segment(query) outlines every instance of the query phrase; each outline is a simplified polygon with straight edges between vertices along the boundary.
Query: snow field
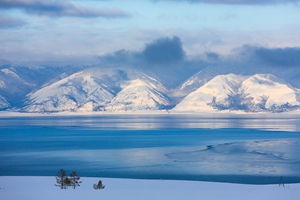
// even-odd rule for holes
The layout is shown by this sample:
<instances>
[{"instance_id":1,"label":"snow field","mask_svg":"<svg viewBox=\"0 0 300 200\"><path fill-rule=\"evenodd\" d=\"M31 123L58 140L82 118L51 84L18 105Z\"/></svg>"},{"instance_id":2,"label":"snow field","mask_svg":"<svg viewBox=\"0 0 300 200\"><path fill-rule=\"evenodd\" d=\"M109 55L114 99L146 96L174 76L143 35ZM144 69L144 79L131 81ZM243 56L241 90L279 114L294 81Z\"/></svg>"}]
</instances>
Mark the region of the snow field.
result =
<instances>
[{"instance_id":1,"label":"snow field","mask_svg":"<svg viewBox=\"0 0 300 200\"><path fill-rule=\"evenodd\" d=\"M147 180L125 179L101 178L91 178L81 177L82 184L74 190L70 188L62 190L54 186L55 182L55 177L16 177L2 176L0 179L0 200L7 200L64 200L68 199L77 200L87 199L88 200L104 199L109 200L161 200L165 200L169 199L176 200L182 200L187 199L191 200L208 199L213 199L232 200L236 199L251 200L266 200L270 199L275 200L287 199L292 200L296 200L300 199L300 184L286 184L284 188L277 185L255 185L237 184L191 181L161 180ZM94 190L92 186L100 180L102 180L104 185L106 185L105 189L101 190Z\"/></svg>"}]
</instances>

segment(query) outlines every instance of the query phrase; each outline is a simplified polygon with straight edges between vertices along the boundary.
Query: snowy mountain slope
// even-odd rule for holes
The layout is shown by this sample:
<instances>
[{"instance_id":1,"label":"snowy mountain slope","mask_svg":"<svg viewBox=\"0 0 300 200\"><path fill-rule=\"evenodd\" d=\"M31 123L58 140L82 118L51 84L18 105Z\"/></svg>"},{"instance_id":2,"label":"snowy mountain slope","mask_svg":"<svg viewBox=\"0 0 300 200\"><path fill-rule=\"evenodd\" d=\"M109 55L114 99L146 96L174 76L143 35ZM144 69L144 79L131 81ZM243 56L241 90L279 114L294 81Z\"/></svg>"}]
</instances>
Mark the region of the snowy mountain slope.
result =
<instances>
[{"instance_id":1,"label":"snowy mountain slope","mask_svg":"<svg viewBox=\"0 0 300 200\"><path fill-rule=\"evenodd\" d=\"M168 92L168 88L167 90L163 84L162 84L160 80L155 79L155 78L148 75L144 73L140 73L136 74L137 75L131 77L131 80L137 80L137 79L143 82L150 87L163 93L167 93Z\"/></svg>"},{"instance_id":2,"label":"snowy mountain slope","mask_svg":"<svg viewBox=\"0 0 300 200\"><path fill-rule=\"evenodd\" d=\"M169 105L169 101L168 97L157 89L156 85L150 84L152 83L147 83L139 79L131 80L127 86L120 91L114 99L110 102L110 104L106 106L106 111L127 111L148 110L157 110L165 108Z\"/></svg>"},{"instance_id":3,"label":"snowy mountain slope","mask_svg":"<svg viewBox=\"0 0 300 200\"><path fill-rule=\"evenodd\" d=\"M117 110L156 110L168 106L169 102L165 93L167 90L159 81L141 72L128 70L126 72L117 68L111 69L90 68L74 74L53 83L53 80L45 84L43 88L35 92L28 95L27 106L22 110L28 112L49 112L72 111L84 112L89 111L93 111L108 110L112 111ZM138 77L139 79L132 81L132 79Z\"/></svg>"},{"instance_id":4,"label":"snowy mountain slope","mask_svg":"<svg viewBox=\"0 0 300 200\"><path fill-rule=\"evenodd\" d=\"M31 92L35 91L41 88L42 85L50 80L55 77L64 72L72 71L76 70L76 67L72 67L70 70L66 65L66 67L42 66L36 66L32 65L28 66L7 64L3 65L0 65L0 95L5 98L10 105L12 110L17 110L23 107L26 99L26 95Z\"/></svg>"},{"instance_id":5,"label":"snowy mountain slope","mask_svg":"<svg viewBox=\"0 0 300 200\"><path fill-rule=\"evenodd\" d=\"M7 68L3 68L5 69L1 69L0 71L9 76L11 76L15 78L20 78L16 73Z\"/></svg>"},{"instance_id":6,"label":"snowy mountain slope","mask_svg":"<svg viewBox=\"0 0 300 200\"><path fill-rule=\"evenodd\" d=\"M177 88L175 89L173 94L172 95L172 96L180 98L180 97L184 97L186 96L200 87L206 83L213 78L213 76L207 75L202 72L204 71L200 71L198 72L183 83Z\"/></svg>"},{"instance_id":7,"label":"snowy mountain slope","mask_svg":"<svg viewBox=\"0 0 300 200\"><path fill-rule=\"evenodd\" d=\"M176 88L185 81L198 72L202 68L197 65L197 67L193 66L190 65L192 64L185 63L181 63L175 64L174 62L174 65L170 66L147 66L139 68L138 70L157 80L158 81L162 84L163 84L165 88L170 89L174 89Z\"/></svg>"},{"instance_id":8,"label":"snowy mountain slope","mask_svg":"<svg viewBox=\"0 0 300 200\"><path fill-rule=\"evenodd\" d=\"M11 106L7 101L5 98L0 95L0 110L3 110L11 107Z\"/></svg>"},{"instance_id":9,"label":"snowy mountain slope","mask_svg":"<svg viewBox=\"0 0 300 200\"><path fill-rule=\"evenodd\" d=\"M221 75L217 76L197 90L188 95L184 100L175 106L174 111L194 111L229 110L240 110L254 112L262 111L277 112L286 111L300 108L299 95L299 90L291 86L275 76L267 74L259 74L249 77L230 74L228 75Z\"/></svg>"},{"instance_id":10,"label":"snowy mountain slope","mask_svg":"<svg viewBox=\"0 0 300 200\"><path fill-rule=\"evenodd\" d=\"M237 92L241 84L247 77L231 74L227 75L221 75L217 76L211 80L195 91L190 94L182 101L173 108L173 110L178 111L182 111L209 110L213 110L212 104L215 103L228 104L228 95L232 94Z\"/></svg>"},{"instance_id":11,"label":"snowy mountain slope","mask_svg":"<svg viewBox=\"0 0 300 200\"><path fill-rule=\"evenodd\" d=\"M176 88L174 89L172 94L169 95L170 97L175 99L176 101L175 102L176 104L183 100L186 96L195 91L202 86L215 77L219 75L226 75L231 73L234 74L242 74L240 75L248 74L242 71L241 68L233 66L207 66L196 73L190 77Z\"/></svg>"},{"instance_id":12,"label":"snowy mountain slope","mask_svg":"<svg viewBox=\"0 0 300 200\"><path fill-rule=\"evenodd\" d=\"M285 82L272 75L268 74L257 74L250 77L242 83L241 90L243 93L247 94L248 104L251 103L255 107L259 106L262 109L272 110L274 111L278 110L282 112L285 107L300 106L300 102L298 98L299 94L299 90L294 88Z\"/></svg>"},{"instance_id":13,"label":"snowy mountain slope","mask_svg":"<svg viewBox=\"0 0 300 200\"><path fill-rule=\"evenodd\" d=\"M0 96L2 96L2 103L5 108L9 108L13 106L18 106L22 105L22 101L19 99L23 99L26 94L31 91L31 90L35 85L32 83L30 83L20 77L13 69L14 68L4 68L0 70ZM6 106L10 104L11 106Z\"/></svg>"},{"instance_id":14,"label":"snowy mountain slope","mask_svg":"<svg viewBox=\"0 0 300 200\"><path fill-rule=\"evenodd\" d=\"M84 107L91 111L97 109L104 105L114 97L115 91L114 91L91 74L82 72L78 72L68 77L56 82L37 91L28 95L28 100L27 105L24 110L28 112L47 112L70 111L77 111L80 107Z\"/></svg>"}]
</instances>

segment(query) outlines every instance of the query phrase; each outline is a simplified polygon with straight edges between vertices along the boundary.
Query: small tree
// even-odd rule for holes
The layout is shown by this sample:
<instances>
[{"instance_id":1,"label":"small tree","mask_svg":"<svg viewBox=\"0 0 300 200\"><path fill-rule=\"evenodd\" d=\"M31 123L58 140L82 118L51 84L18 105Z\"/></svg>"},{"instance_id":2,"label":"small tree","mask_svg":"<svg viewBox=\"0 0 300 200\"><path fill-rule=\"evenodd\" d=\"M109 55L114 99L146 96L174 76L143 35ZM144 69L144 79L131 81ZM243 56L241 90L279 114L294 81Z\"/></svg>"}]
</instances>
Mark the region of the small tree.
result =
<instances>
[{"instance_id":1,"label":"small tree","mask_svg":"<svg viewBox=\"0 0 300 200\"><path fill-rule=\"evenodd\" d=\"M67 188L70 184L70 179L67 177L66 172L65 170L61 169L58 171L58 175L56 176L56 180L57 184L54 185L57 186L61 188L62 189L67 189Z\"/></svg>"},{"instance_id":2,"label":"small tree","mask_svg":"<svg viewBox=\"0 0 300 200\"><path fill-rule=\"evenodd\" d=\"M80 177L78 177L76 171L72 171L72 172L69 176L70 184L71 188L72 186L74 190L76 186L80 186L80 182L81 183L83 182L78 180L80 180Z\"/></svg>"},{"instance_id":3,"label":"small tree","mask_svg":"<svg viewBox=\"0 0 300 200\"><path fill-rule=\"evenodd\" d=\"M98 184L95 184L93 185L94 189L104 189L105 187L105 185L103 185L101 180L99 180Z\"/></svg>"}]
</instances>

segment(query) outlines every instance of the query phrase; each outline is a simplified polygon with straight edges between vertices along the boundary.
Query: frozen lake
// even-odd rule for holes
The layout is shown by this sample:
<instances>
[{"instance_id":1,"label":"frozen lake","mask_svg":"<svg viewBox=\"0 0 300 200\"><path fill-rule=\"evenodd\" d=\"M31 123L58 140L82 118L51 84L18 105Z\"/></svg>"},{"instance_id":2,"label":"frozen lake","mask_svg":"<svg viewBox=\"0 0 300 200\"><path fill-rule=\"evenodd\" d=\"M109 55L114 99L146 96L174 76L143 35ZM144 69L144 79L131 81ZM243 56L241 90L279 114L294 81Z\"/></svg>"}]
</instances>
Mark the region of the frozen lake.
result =
<instances>
[{"instance_id":1,"label":"frozen lake","mask_svg":"<svg viewBox=\"0 0 300 200\"><path fill-rule=\"evenodd\" d=\"M200 116L194 115L106 115L102 116L47 116L25 117L0 117L0 176L7 176L55 176L60 167L70 172L74 169L81 176L100 177L197 180L261 184L270 183L278 183L281 176L284 177L285 182L300 182L300 118L296 115L267 115L263 116L251 115L204 115Z\"/></svg>"}]
</instances>

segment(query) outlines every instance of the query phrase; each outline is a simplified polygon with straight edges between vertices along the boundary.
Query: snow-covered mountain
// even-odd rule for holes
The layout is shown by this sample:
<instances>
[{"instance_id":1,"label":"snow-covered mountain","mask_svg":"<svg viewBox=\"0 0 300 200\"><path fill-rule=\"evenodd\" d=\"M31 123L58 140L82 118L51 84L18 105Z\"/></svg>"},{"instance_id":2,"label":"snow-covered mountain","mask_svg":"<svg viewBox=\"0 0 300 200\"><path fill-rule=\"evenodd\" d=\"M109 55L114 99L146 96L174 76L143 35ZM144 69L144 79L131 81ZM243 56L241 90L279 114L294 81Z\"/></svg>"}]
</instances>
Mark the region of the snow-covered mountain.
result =
<instances>
[{"instance_id":1,"label":"snow-covered mountain","mask_svg":"<svg viewBox=\"0 0 300 200\"><path fill-rule=\"evenodd\" d=\"M33 83L27 82L26 80L21 77L15 72L13 68L4 68L0 70L0 100L1 104L0 109L9 108L13 106L19 106L23 103L19 101L30 91L36 85Z\"/></svg>"},{"instance_id":2,"label":"snow-covered mountain","mask_svg":"<svg viewBox=\"0 0 300 200\"><path fill-rule=\"evenodd\" d=\"M105 112L134 111L171 109L175 112L213 111L240 110L248 112L279 112L300 109L300 91L295 86L295 78L292 86L286 81L291 79L280 79L270 74L257 73L238 67L227 67L213 66L201 68L196 72L196 66L192 70L179 66L169 67L155 66L151 68L141 67L115 66L18 66L6 64L0 66L0 110L8 110L26 112L59 112L63 111L84 112ZM281 74L274 69L276 75ZM231 75L228 71L235 72ZM286 76L282 74L281 78Z\"/></svg>"},{"instance_id":3,"label":"snow-covered mountain","mask_svg":"<svg viewBox=\"0 0 300 200\"><path fill-rule=\"evenodd\" d=\"M70 75L77 71L82 70L81 67L75 67L77 66L70 67L66 66L66 67L39 66L16 66L9 64L0 65L0 96L6 99L10 106L6 109L17 110L23 107L26 100L26 96L27 94L40 89L46 83L52 79L57 81L61 79L61 74L66 74Z\"/></svg>"},{"instance_id":4,"label":"snow-covered mountain","mask_svg":"<svg viewBox=\"0 0 300 200\"><path fill-rule=\"evenodd\" d=\"M179 99L183 98L200 87L202 86L214 77L215 75L211 74L213 73L208 73L201 70L184 82L177 88L176 89L172 95L175 97L177 97Z\"/></svg>"},{"instance_id":5,"label":"snow-covered mountain","mask_svg":"<svg viewBox=\"0 0 300 200\"><path fill-rule=\"evenodd\" d=\"M268 74L257 74L250 77L241 84L240 93L244 93L245 99L242 103L248 105L248 109L251 111L268 110L273 112L290 110L296 108L300 106L299 95L300 93L298 89L294 88L290 85L284 81L272 75Z\"/></svg>"},{"instance_id":6,"label":"snow-covered mountain","mask_svg":"<svg viewBox=\"0 0 300 200\"><path fill-rule=\"evenodd\" d=\"M0 95L0 110L2 110L10 107L10 105L4 97ZM7 85L3 82L5 81L0 80L0 89L7 87L5 86Z\"/></svg>"},{"instance_id":7,"label":"snow-covered mountain","mask_svg":"<svg viewBox=\"0 0 300 200\"><path fill-rule=\"evenodd\" d=\"M229 105L228 99L228 95L232 94L237 93L240 85L247 77L230 74L228 75L221 75L217 76L205 84L195 91L191 93L178 104L176 106L173 110L178 111L207 111L215 109L212 105L213 103L225 105Z\"/></svg>"},{"instance_id":8,"label":"snow-covered mountain","mask_svg":"<svg viewBox=\"0 0 300 200\"><path fill-rule=\"evenodd\" d=\"M80 112L93 111L125 111L148 110L156 110L164 108L169 105L169 99L165 93L167 90L159 81L143 73L129 71L127 72L119 70L105 70L105 71L95 68L81 71L55 82L52 80L47 83L40 89L35 92L28 94L26 105L22 110L26 112L49 112L72 111Z\"/></svg>"},{"instance_id":9,"label":"snow-covered mountain","mask_svg":"<svg viewBox=\"0 0 300 200\"><path fill-rule=\"evenodd\" d=\"M168 97L157 89L156 85L146 83L139 79L129 81L129 84L119 92L115 98L106 106L106 110L111 111L127 111L148 110L155 110L164 109L169 106L169 101Z\"/></svg>"},{"instance_id":10,"label":"snow-covered mountain","mask_svg":"<svg viewBox=\"0 0 300 200\"><path fill-rule=\"evenodd\" d=\"M118 91L114 90L117 86L106 85L104 80L98 77L94 76L92 72L88 71L82 71L84 72L79 72L72 75L56 82L52 84L48 85L33 93L28 94L28 100L27 105L24 109L24 111L31 112L48 112L71 111L95 111L100 110L112 99ZM108 75L106 79L109 79Z\"/></svg>"},{"instance_id":11,"label":"snow-covered mountain","mask_svg":"<svg viewBox=\"0 0 300 200\"><path fill-rule=\"evenodd\" d=\"M0 96L0 110L3 110L7 108L12 107L10 105L4 97Z\"/></svg>"},{"instance_id":12,"label":"snow-covered mountain","mask_svg":"<svg viewBox=\"0 0 300 200\"><path fill-rule=\"evenodd\" d=\"M294 88L290 85L282 80L270 74L258 74L248 77L239 75L230 74L226 75L218 75L195 91L191 93L172 109L175 111L201 111L224 110L240 110L254 112L262 111L279 112L291 110L300 108L299 94L300 94L298 89Z\"/></svg>"}]
</instances>

